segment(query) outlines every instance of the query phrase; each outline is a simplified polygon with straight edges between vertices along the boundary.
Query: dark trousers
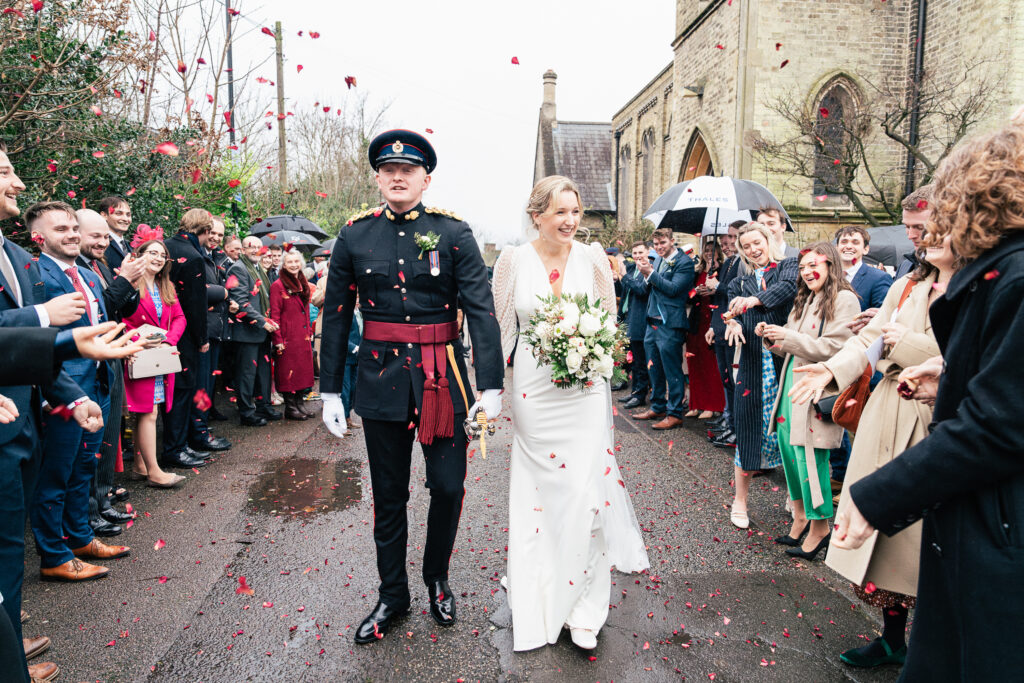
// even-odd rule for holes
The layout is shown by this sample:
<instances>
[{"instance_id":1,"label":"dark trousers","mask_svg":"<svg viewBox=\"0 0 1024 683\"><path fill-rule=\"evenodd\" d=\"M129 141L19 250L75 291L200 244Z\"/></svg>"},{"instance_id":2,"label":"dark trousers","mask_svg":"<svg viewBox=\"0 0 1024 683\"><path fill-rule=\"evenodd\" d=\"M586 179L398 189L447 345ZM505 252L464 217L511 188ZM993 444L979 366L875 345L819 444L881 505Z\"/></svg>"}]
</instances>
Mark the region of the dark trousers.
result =
<instances>
[{"instance_id":1,"label":"dark trousers","mask_svg":"<svg viewBox=\"0 0 1024 683\"><path fill-rule=\"evenodd\" d=\"M125 391L122 367L120 361L114 361L110 391L110 408L104 415L104 426L96 472L90 487L89 520L100 521L99 511L112 507L108 495L113 487L117 454L122 423L122 411L125 401Z\"/></svg>"},{"instance_id":2,"label":"dark trousers","mask_svg":"<svg viewBox=\"0 0 1024 683\"><path fill-rule=\"evenodd\" d=\"M629 346L632 356L631 368L632 380L631 395L645 402L651 386L647 362L647 356L643 339L630 339Z\"/></svg>"},{"instance_id":3,"label":"dark trousers","mask_svg":"<svg viewBox=\"0 0 1024 683\"><path fill-rule=\"evenodd\" d=\"M202 411L199 406L201 402L193 400L190 406L190 412L188 430L188 443L202 444L210 439L208 424L208 409ZM204 391L212 400L212 390L210 386L213 364L212 350L213 342L211 341L211 350L204 353L200 352L197 357L196 384L194 395L200 390Z\"/></svg>"},{"instance_id":4,"label":"dark trousers","mask_svg":"<svg viewBox=\"0 0 1024 683\"><path fill-rule=\"evenodd\" d=\"M830 452L831 477L837 481L842 482L844 481L850 456L851 446L848 433L844 431L842 442L839 448L833 449Z\"/></svg>"},{"instance_id":5,"label":"dark trousers","mask_svg":"<svg viewBox=\"0 0 1024 683\"><path fill-rule=\"evenodd\" d=\"M0 593L3 597L2 608L11 624L20 654L21 668L25 666L24 653L21 647L22 630L20 617L25 560L25 525L27 511L32 500L41 457L37 421L26 405L18 408L28 413L17 436L0 447L0 501Z\"/></svg>"},{"instance_id":6,"label":"dark trousers","mask_svg":"<svg viewBox=\"0 0 1024 683\"><path fill-rule=\"evenodd\" d=\"M185 449L190 431L191 412L197 387L197 371L199 360L198 349L185 336L177 344L183 369L175 375L173 397L167 397L173 402L170 412L163 413L163 458L170 458L179 454Z\"/></svg>"},{"instance_id":7,"label":"dark trousers","mask_svg":"<svg viewBox=\"0 0 1024 683\"><path fill-rule=\"evenodd\" d=\"M0 671L3 671L7 681L14 683L18 682L31 683L25 660L23 645L19 635L17 635L6 611L0 609Z\"/></svg>"},{"instance_id":8,"label":"dark trousers","mask_svg":"<svg viewBox=\"0 0 1024 683\"><path fill-rule=\"evenodd\" d=\"M682 369L683 352L686 330L667 327L659 322L649 325L644 342L649 364L649 374L652 387L651 410L658 413L663 412L682 419L686 384L686 379Z\"/></svg>"},{"instance_id":9,"label":"dark trousers","mask_svg":"<svg viewBox=\"0 0 1024 683\"><path fill-rule=\"evenodd\" d=\"M713 346L718 367L722 381L726 400L726 408L723 416L730 428L734 430L732 409L734 385L732 367L734 355L734 349L726 344L721 344L716 342Z\"/></svg>"},{"instance_id":10,"label":"dark trousers","mask_svg":"<svg viewBox=\"0 0 1024 683\"><path fill-rule=\"evenodd\" d=\"M400 422L374 420L364 417L363 424L373 493L374 529L378 569L381 581L380 600L394 609L402 609L410 604L406 557L408 537L407 505L409 498L411 454L416 432L408 427L410 421L418 421L418 416L410 408L408 420ZM430 502L427 520L427 532L422 569L424 582L428 585L437 580L447 580L450 556L455 542L465 489L464 484L467 469L466 452L467 442L462 426L466 413L455 413L455 437L447 440L436 440L432 445L422 445L426 466L426 486L430 492Z\"/></svg>"},{"instance_id":11,"label":"dark trousers","mask_svg":"<svg viewBox=\"0 0 1024 683\"><path fill-rule=\"evenodd\" d=\"M271 366L269 361L270 343L269 339L263 342L255 343L239 342L235 344L236 355L235 376L238 408L240 416L252 419L259 412L263 411L270 405L271 391Z\"/></svg>"}]
</instances>

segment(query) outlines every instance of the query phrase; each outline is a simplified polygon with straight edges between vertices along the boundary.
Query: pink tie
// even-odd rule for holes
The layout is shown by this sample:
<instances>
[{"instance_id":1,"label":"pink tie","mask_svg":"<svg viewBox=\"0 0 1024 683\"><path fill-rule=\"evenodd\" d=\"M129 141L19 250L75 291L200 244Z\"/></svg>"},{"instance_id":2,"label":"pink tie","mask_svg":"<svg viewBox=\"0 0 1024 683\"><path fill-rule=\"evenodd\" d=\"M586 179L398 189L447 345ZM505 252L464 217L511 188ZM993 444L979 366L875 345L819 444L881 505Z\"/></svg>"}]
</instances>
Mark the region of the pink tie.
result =
<instances>
[{"instance_id":1,"label":"pink tie","mask_svg":"<svg viewBox=\"0 0 1024 683\"><path fill-rule=\"evenodd\" d=\"M79 278L77 267L69 267L64 271L71 280L76 291L82 295L86 302L88 316L90 324L95 324L92 313L92 309L89 296Z\"/></svg>"}]
</instances>

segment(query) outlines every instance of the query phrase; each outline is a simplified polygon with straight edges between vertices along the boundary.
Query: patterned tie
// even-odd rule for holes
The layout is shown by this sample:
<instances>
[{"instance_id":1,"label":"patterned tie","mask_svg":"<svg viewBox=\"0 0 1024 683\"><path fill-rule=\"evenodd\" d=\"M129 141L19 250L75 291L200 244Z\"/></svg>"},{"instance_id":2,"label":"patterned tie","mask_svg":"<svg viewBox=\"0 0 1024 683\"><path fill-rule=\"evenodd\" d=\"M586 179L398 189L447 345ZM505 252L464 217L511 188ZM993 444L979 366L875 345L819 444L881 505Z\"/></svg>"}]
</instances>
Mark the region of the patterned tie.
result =
<instances>
[{"instance_id":1,"label":"patterned tie","mask_svg":"<svg viewBox=\"0 0 1024 683\"><path fill-rule=\"evenodd\" d=\"M92 309L89 296L82 283L79 277L77 267L72 266L65 269L64 271L71 280L75 290L83 296L86 302L87 312L90 324L95 324L93 318Z\"/></svg>"},{"instance_id":2,"label":"patterned tie","mask_svg":"<svg viewBox=\"0 0 1024 683\"><path fill-rule=\"evenodd\" d=\"M98 276L100 284L103 289L106 289L107 285L104 279L103 274L99 266L99 262L96 260L91 260L90 264L92 269Z\"/></svg>"}]
</instances>

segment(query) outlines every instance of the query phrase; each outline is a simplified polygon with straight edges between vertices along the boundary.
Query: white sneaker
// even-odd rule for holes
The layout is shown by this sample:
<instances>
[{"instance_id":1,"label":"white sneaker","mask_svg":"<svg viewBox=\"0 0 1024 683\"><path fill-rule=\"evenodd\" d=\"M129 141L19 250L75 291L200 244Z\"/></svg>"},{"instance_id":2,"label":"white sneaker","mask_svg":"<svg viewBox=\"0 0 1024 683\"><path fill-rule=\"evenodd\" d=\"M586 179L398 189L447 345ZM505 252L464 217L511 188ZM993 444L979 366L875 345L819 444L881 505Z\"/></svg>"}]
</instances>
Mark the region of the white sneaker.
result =
<instances>
[{"instance_id":1,"label":"white sneaker","mask_svg":"<svg viewBox=\"0 0 1024 683\"><path fill-rule=\"evenodd\" d=\"M278 406L283 405L284 401L283 397L276 391L272 393L271 402L273 406Z\"/></svg>"},{"instance_id":2,"label":"white sneaker","mask_svg":"<svg viewBox=\"0 0 1024 683\"><path fill-rule=\"evenodd\" d=\"M596 648L597 642L596 634L593 630L570 627L570 634L573 642L582 649L591 650Z\"/></svg>"}]
</instances>

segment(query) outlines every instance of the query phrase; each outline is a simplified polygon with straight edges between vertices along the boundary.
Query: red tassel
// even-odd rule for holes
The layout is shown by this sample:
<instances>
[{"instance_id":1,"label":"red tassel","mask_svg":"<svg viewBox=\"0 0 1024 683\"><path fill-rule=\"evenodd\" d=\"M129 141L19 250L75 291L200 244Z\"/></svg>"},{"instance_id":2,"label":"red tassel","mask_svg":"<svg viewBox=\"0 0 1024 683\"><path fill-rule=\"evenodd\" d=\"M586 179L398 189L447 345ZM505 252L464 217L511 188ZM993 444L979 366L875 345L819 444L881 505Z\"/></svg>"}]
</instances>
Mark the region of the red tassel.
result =
<instances>
[{"instance_id":1,"label":"red tassel","mask_svg":"<svg viewBox=\"0 0 1024 683\"><path fill-rule=\"evenodd\" d=\"M437 384L433 378L428 377L424 384L422 405L420 411L420 419L418 429L418 439L422 444L431 445L434 439L437 419L436 414L438 405Z\"/></svg>"},{"instance_id":2,"label":"red tassel","mask_svg":"<svg viewBox=\"0 0 1024 683\"><path fill-rule=\"evenodd\" d=\"M437 397L438 402L435 429L436 436L444 439L451 438L454 433L454 408L449 390L449 381L443 377L437 381L438 386Z\"/></svg>"}]
</instances>

